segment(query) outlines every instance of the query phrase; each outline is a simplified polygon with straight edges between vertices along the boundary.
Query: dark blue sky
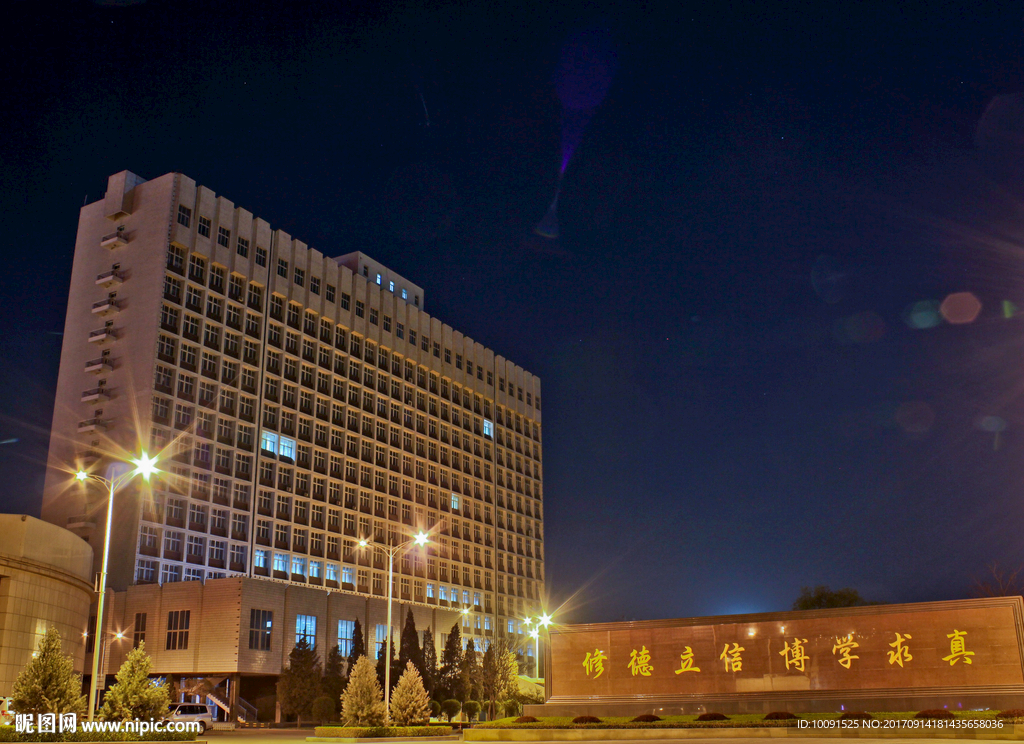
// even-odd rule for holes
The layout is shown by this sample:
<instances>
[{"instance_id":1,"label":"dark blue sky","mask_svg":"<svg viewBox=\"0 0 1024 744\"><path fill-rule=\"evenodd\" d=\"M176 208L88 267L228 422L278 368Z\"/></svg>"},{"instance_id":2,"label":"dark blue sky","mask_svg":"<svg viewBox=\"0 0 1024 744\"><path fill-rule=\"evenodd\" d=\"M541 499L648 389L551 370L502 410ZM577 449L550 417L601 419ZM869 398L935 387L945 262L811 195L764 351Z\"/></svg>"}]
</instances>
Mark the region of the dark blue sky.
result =
<instances>
[{"instance_id":1,"label":"dark blue sky","mask_svg":"<svg viewBox=\"0 0 1024 744\"><path fill-rule=\"evenodd\" d=\"M1024 563L1024 322L1001 312L1003 299L1024 307L1022 175L1011 138L995 149L975 147L975 127L992 96L1024 90L1024 18L1014 4L772 4L508 3L253 3L149 3L18 2L4 28L3 138L0 142L5 268L0 274L0 348L4 353L0 430L0 454L2 510L37 514L79 206L102 196L106 175L127 168L147 178L178 170L330 255L361 249L425 287L429 311L543 379L547 576L554 606L580 589L564 619L645 618L786 609L804 584L852 585L868 598L891 602L961 597L993 561L1009 567ZM563 44L575 31L610 28L618 64L608 94L589 122L565 175L560 202L561 239L549 242L531 233L554 193L561 159L562 112L553 81ZM983 305L974 323L950 325L923 304L911 327L912 305L972 291Z\"/></svg>"}]
</instances>

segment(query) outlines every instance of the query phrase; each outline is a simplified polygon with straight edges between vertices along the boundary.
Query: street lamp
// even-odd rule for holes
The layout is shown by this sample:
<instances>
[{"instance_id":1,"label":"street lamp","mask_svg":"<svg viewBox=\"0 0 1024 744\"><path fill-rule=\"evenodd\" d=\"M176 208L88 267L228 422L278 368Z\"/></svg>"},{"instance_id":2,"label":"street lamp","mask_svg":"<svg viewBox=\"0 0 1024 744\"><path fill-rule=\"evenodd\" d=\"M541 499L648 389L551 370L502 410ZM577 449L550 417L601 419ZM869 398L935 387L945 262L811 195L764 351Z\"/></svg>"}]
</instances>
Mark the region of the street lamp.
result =
<instances>
[{"instance_id":1,"label":"street lamp","mask_svg":"<svg viewBox=\"0 0 1024 744\"><path fill-rule=\"evenodd\" d=\"M530 617L524 619L523 622L528 628L532 623L536 626L532 629L528 629L528 635L535 640L535 677L541 678L540 669L539 642L540 632L541 628L546 628L551 624L552 620L551 616L546 613L542 613L537 619Z\"/></svg>"},{"instance_id":2,"label":"street lamp","mask_svg":"<svg viewBox=\"0 0 1024 744\"><path fill-rule=\"evenodd\" d=\"M140 457L129 460L135 466L134 470L125 471L108 478L81 470L76 473L75 477L79 482L94 481L102 484L109 489L102 561L98 591L96 623L94 629L92 672L89 694L89 710L88 719L91 723L94 719L98 686L99 658L102 648L101 626L103 615L112 522L114 496L117 491L137 475L141 475L146 481L157 471L156 467L157 457L149 457L144 451Z\"/></svg>"},{"instance_id":3,"label":"street lamp","mask_svg":"<svg viewBox=\"0 0 1024 744\"><path fill-rule=\"evenodd\" d=\"M411 538L397 545L389 545L370 541L364 538L359 541L358 545L362 548L375 548L380 550L388 556L389 563L388 576L387 617L384 703L385 707L385 725L390 725L390 711L389 707L390 691L391 647L393 577L393 567L395 555L405 550L411 546L423 546L427 544L429 535L421 531Z\"/></svg>"}]
</instances>

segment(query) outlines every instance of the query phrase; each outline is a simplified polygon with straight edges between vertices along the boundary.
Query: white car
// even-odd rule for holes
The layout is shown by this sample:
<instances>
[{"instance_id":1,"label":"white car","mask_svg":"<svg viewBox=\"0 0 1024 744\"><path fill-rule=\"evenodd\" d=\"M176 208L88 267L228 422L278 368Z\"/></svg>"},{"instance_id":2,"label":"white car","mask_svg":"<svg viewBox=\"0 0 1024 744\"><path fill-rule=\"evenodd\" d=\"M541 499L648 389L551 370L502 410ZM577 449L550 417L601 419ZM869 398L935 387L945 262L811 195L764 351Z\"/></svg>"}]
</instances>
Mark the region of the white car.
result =
<instances>
[{"instance_id":1,"label":"white car","mask_svg":"<svg viewBox=\"0 0 1024 744\"><path fill-rule=\"evenodd\" d=\"M212 728L213 724L213 712L211 706L205 704L185 703L170 704L168 713L164 720L167 722L190 722L197 721L200 725L200 734L205 733L207 729Z\"/></svg>"}]
</instances>

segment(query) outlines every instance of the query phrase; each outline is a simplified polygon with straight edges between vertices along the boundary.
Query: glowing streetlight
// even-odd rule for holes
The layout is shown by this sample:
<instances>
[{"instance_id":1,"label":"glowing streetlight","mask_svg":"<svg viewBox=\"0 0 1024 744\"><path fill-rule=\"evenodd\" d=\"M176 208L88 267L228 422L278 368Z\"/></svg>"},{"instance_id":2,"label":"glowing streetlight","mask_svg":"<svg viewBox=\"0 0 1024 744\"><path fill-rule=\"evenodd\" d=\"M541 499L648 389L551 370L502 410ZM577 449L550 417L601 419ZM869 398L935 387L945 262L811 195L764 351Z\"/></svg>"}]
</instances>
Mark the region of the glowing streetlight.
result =
<instances>
[{"instance_id":1,"label":"glowing streetlight","mask_svg":"<svg viewBox=\"0 0 1024 744\"><path fill-rule=\"evenodd\" d=\"M393 582L393 567L395 555L413 546L424 546L428 544L429 534L421 531L408 540L396 545L390 545L374 542L365 538L358 540L359 548L377 548L386 554L389 560L388 579L386 651L384 700L385 710L385 725L390 725L390 711L389 707L390 695L391 637Z\"/></svg>"},{"instance_id":2,"label":"glowing streetlight","mask_svg":"<svg viewBox=\"0 0 1024 744\"><path fill-rule=\"evenodd\" d=\"M523 623L528 627L528 636L535 640L535 655L536 677L540 678L541 674L540 665L539 642L541 628L545 629L552 624L552 616L546 613L541 613L536 619L529 617L524 619ZM530 624L534 625L533 629L529 629Z\"/></svg>"},{"instance_id":3,"label":"glowing streetlight","mask_svg":"<svg viewBox=\"0 0 1024 744\"><path fill-rule=\"evenodd\" d=\"M110 544L110 535L112 527L114 498L117 491L137 475L141 475L145 481L158 471L156 467L157 457L150 457L145 451L139 457L128 460L136 468L112 476L108 478L81 470L74 475L78 482L94 481L107 487L109 492L108 499L103 553L98 592L96 622L94 630L94 643L89 696L89 708L88 719L91 723L94 719L98 687L99 659L102 649L102 625ZM118 633L118 639L123 638L123 633Z\"/></svg>"}]
</instances>

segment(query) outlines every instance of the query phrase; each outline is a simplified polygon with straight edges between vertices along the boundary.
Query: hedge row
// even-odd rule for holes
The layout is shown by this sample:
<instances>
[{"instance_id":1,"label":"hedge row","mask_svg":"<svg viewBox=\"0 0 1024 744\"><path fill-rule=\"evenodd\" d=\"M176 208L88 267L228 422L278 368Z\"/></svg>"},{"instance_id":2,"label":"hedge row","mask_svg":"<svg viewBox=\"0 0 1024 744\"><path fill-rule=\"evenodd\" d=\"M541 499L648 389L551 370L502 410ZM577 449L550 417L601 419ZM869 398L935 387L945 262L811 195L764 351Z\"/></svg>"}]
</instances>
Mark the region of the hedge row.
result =
<instances>
[{"instance_id":1,"label":"hedge row","mask_svg":"<svg viewBox=\"0 0 1024 744\"><path fill-rule=\"evenodd\" d=\"M50 733L18 733L14 727L9 725L0 725L0 742L158 742L195 741L196 735L191 732L148 732L142 735L129 732L85 732L80 729L76 732Z\"/></svg>"},{"instance_id":2,"label":"hedge row","mask_svg":"<svg viewBox=\"0 0 1024 744\"><path fill-rule=\"evenodd\" d=\"M317 726L314 732L315 737L336 738L376 738L399 737L426 737L451 735L453 730L451 726L369 727Z\"/></svg>"}]
</instances>

